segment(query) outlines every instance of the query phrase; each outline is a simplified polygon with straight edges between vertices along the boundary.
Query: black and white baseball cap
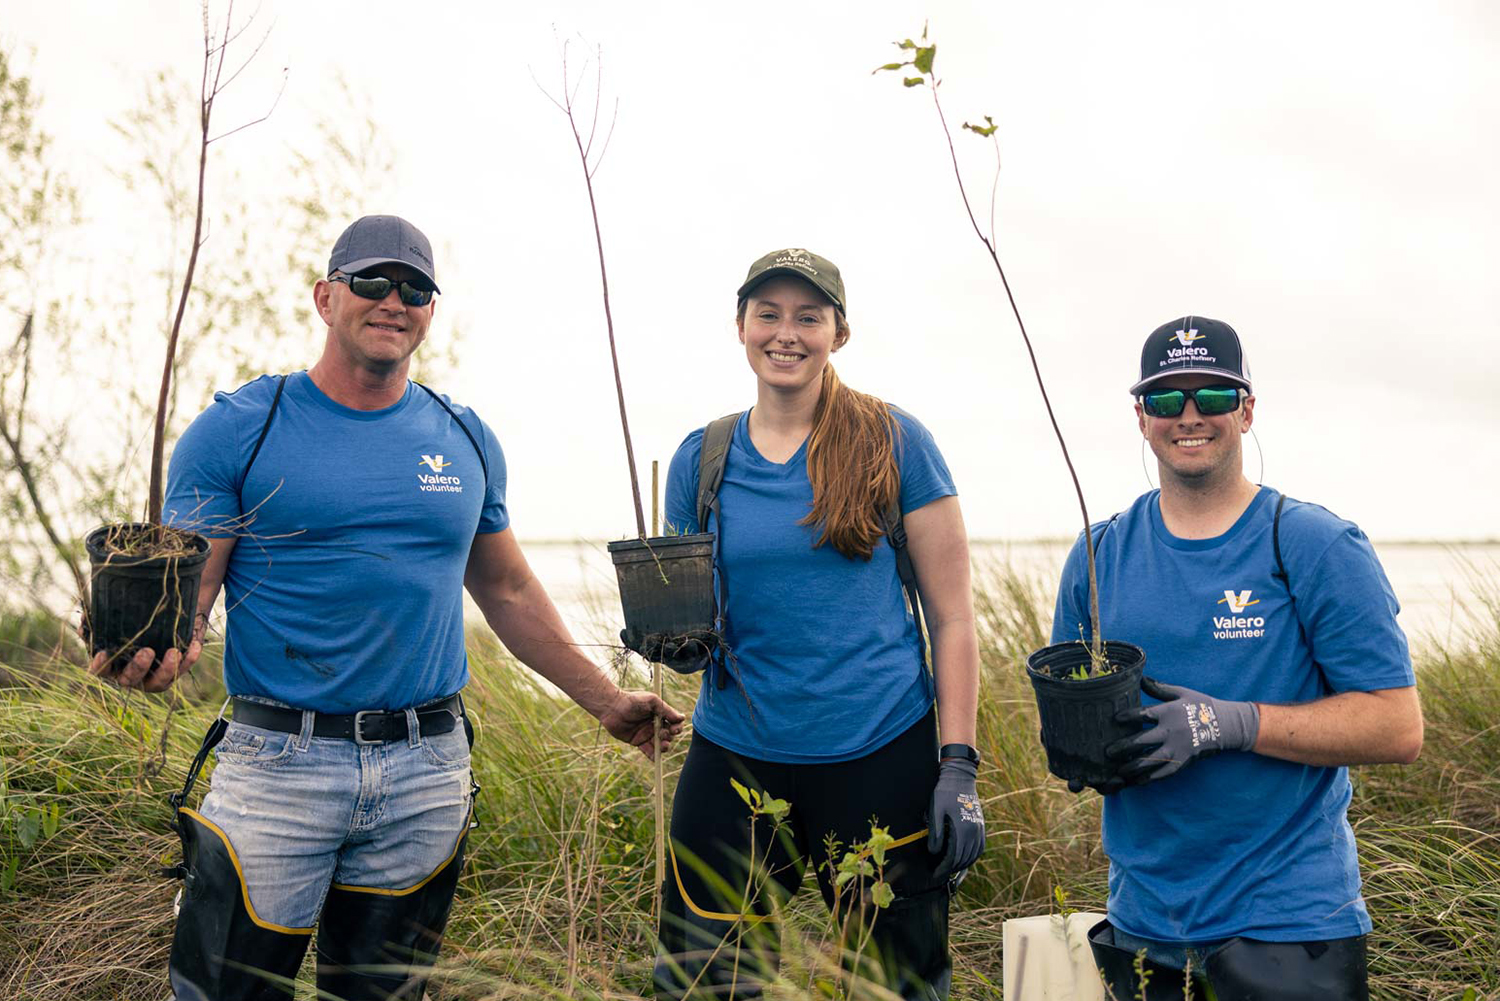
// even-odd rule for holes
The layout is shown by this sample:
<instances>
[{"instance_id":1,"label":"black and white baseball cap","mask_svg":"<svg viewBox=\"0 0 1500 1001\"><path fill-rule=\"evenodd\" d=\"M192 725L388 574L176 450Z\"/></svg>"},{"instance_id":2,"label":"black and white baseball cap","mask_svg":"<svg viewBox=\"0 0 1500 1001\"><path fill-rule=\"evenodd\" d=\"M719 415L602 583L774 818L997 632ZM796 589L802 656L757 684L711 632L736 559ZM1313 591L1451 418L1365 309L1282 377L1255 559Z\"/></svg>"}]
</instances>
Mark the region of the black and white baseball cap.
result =
<instances>
[{"instance_id":1,"label":"black and white baseball cap","mask_svg":"<svg viewBox=\"0 0 1500 1001\"><path fill-rule=\"evenodd\" d=\"M1162 325L1151 333L1143 346L1139 379L1129 390L1132 396L1138 396L1157 381L1179 374L1206 374L1224 377L1228 381L1252 392L1250 371L1237 333L1229 324L1211 318L1189 315Z\"/></svg>"}]
</instances>

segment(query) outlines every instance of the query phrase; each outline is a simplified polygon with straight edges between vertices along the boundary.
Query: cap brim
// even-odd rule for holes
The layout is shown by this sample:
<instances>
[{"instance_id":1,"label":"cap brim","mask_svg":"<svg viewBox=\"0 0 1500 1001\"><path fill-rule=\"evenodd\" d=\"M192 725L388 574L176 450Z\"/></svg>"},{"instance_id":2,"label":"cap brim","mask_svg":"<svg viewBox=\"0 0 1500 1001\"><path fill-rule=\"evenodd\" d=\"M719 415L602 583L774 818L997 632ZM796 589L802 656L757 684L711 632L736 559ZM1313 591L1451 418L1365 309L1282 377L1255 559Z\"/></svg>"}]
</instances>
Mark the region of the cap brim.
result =
<instances>
[{"instance_id":1,"label":"cap brim","mask_svg":"<svg viewBox=\"0 0 1500 1001\"><path fill-rule=\"evenodd\" d=\"M382 264L397 264L412 268L420 273L432 287L433 291L440 293L441 291L432 275L425 269L407 260L389 257L372 257L341 264L336 270L349 274L354 274Z\"/></svg>"},{"instance_id":2,"label":"cap brim","mask_svg":"<svg viewBox=\"0 0 1500 1001\"><path fill-rule=\"evenodd\" d=\"M1222 377L1228 381L1249 391L1252 385L1236 372L1216 367L1192 367L1190 368L1172 368L1161 371L1131 386L1129 392L1133 396L1138 396L1148 387L1162 380L1179 375L1208 375Z\"/></svg>"},{"instance_id":3,"label":"cap brim","mask_svg":"<svg viewBox=\"0 0 1500 1001\"><path fill-rule=\"evenodd\" d=\"M743 299L758 286L773 278L785 275L798 278L815 288L831 303L841 311L845 309L844 305L835 298L808 275L799 269L791 267L772 267L748 280L737 290L737 299Z\"/></svg>"}]
</instances>

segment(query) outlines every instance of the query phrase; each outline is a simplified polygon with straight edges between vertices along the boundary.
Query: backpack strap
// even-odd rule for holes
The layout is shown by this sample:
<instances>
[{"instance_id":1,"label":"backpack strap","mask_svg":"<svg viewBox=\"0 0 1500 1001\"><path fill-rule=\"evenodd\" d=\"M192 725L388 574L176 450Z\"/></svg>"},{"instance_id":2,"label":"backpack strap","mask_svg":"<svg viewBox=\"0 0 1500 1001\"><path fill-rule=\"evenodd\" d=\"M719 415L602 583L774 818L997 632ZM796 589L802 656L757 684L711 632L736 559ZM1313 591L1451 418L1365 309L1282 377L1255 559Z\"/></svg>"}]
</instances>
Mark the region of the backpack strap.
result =
<instances>
[{"instance_id":1,"label":"backpack strap","mask_svg":"<svg viewBox=\"0 0 1500 1001\"><path fill-rule=\"evenodd\" d=\"M244 486L250 471L266 438L274 417L288 377L285 373L278 377L278 384L265 420L251 454L240 476L238 492L242 494Z\"/></svg>"},{"instance_id":2,"label":"backpack strap","mask_svg":"<svg viewBox=\"0 0 1500 1001\"><path fill-rule=\"evenodd\" d=\"M1287 498L1285 494L1280 494L1278 499L1273 517L1273 532L1272 536L1273 552L1276 565L1276 570L1271 574L1274 578L1282 581L1290 593L1290 585L1279 542L1279 526L1282 514L1282 509Z\"/></svg>"},{"instance_id":3,"label":"backpack strap","mask_svg":"<svg viewBox=\"0 0 1500 1001\"><path fill-rule=\"evenodd\" d=\"M413 380L414 384L427 393L458 425L470 442L479 458L483 472L487 495L489 483L489 470L484 450L474 435L469 429L466 424L446 402L434 391L425 385Z\"/></svg>"},{"instance_id":4,"label":"backpack strap","mask_svg":"<svg viewBox=\"0 0 1500 1001\"><path fill-rule=\"evenodd\" d=\"M1106 522L1099 532L1098 536L1092 538L1092 547L1096 556L1104 535L1107 531L1109 527L1113 525L1120 515L1116 511Z\"/></svg>"},{"instance_id":5,"label":"backpack strap","mask_svg":"<svg viewBox=\"0 0 1500 1001\"><path fill-rule=\"evenodd\" d=\"M734 429L745 412L741 411L718 418L705 427L701 443L697 503L698 526L700 533L708 530L708 517L711 512L717 521L720 516L718 496L727 463L727 457Z\"/></svg>"},{"instance_id":6,"label":"backpack strap","mask_svg":"<svg viewBox=\"0 0 1500 1001\"><path fill-rule=\"evenodd\" d=\"M914 567L909 551L903 517L898 496L882 516L887 539L894 550L897 574L914 618L918 641L920 661L931 675L932 666L929 661L924 620Z\"/></svg>"},{"instance_id":7,"label":"backpack strap","mask_svg":"<svg viewBox=\"0 0 1500 1001\"><path fill-rule=\"evenodd\" d=\"M705 427L700 447L699 482L696 502L699 533L708 531L709 515L713 516L715 533L713 557L715 584L714 631L722 636L726 628L725 617L727 606L727 577L719 557L722 550L723 524L718 495L724 476L728 453L734 430L744 411L719 417ZM717 673L716 684L721 691L727 685L728 669L722 662L724 654L721 647L712 654L711 673Z\"/></svg>"}]
</instances>

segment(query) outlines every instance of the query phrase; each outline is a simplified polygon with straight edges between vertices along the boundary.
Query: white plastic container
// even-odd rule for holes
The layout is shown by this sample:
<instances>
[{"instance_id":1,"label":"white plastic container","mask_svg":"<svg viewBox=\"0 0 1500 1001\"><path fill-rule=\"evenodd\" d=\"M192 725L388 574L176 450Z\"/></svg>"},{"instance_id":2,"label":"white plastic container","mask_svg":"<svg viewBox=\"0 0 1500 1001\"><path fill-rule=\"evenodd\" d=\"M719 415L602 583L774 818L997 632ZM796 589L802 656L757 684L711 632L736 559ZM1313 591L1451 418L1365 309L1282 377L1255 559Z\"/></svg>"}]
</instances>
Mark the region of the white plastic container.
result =
<instances>
[{"instance_id":1,"label":"white plastic container","mask_svg":"<svg viewBox=\"0 0 1500 1001\"><path fill-rule=\"evenodd\" d=\"M1003 996L1006 1001L1105 1001L1105 991L1095 965L1086 933L1106 915L1093 912L1074 912L1065 917L1054 914L1006 920L1003 925Z\"/></svg>"}]
</instances>

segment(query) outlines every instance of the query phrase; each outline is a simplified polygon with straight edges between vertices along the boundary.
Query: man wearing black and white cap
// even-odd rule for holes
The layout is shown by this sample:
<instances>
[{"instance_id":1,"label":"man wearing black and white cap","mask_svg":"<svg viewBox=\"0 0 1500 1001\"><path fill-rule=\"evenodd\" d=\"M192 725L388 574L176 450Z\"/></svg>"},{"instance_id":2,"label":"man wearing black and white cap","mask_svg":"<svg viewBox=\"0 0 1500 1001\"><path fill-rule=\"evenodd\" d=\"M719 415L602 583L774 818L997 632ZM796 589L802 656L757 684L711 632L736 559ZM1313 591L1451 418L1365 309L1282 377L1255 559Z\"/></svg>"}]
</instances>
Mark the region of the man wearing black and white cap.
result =
<instances>
[{"instance_id":1,"label":"man wearing black and white cap","mask_svg":"<svg viewBox=\"0 0 1500 1001\"><path fill-rule=\"evenodd\" d=\"M319 995L354 1000L418 997L446 923L472 813L468 720L459 694L467 681L462 592L467 589L509 651L587 708L612 735L653 755L653 716L663 716L664 747L683 718L651 693L622 691L578 650L516 543L505 504L506 464L496 435L474 412L407 379L410 358L428 334L438 290L431 246L419 229L395 216L367 216L352 223L339 238L312 298L327 331L323 355L309 371L260 378L215 400L182 435L171 460L166 507L170 520L211 536L193 643L183 652L141 651L113 681L160 692L193 667L221 583L228 611L223 671L233 713L210 730L194 768L216 746L212 787L197 810L186 805L194 777L174 800L184 848L184 884L169 973L178 1001L291 998L291 984L316 926Z\"/></svg>"},{"instance_id":2,"label":"man wearing black and white cap","mask_svg":"<svg viewBox=\"0 0 1500 1001\"><path fill-rule=\"evenodd\" d=\"M1372 925L1362 897L1354 838L1345 814L1351 794L1347 765L1413 761L1422 746L1422 722L1406 640L1396 621L1397 602L1368 540L1352 522L1249 481L1242 470L1242 437L1251 430L1256 401L1242 343L1231 325L1191 315L1159 327L1145 341L1138 380L1130 387L1140 431L1157 458L1161 486L1079 539L1068 559L1057 598L1053 642L1072 640L1089 629L1086 544L1095 546L1103 634L1143 646L1150 676L1142 680L1145 708L1124 714L1144 729L1109 748L1120 777L1098 788L1104 795L1104 848L1111 861L1108 918L1090 933L1096 960L1115 997L1181 998L1185 966L1210 983L1221 999L1365 999L1365 938ZM1143 989L1135 965L1141 949L1154 975Z\"/></svg>"}]
</instances>

